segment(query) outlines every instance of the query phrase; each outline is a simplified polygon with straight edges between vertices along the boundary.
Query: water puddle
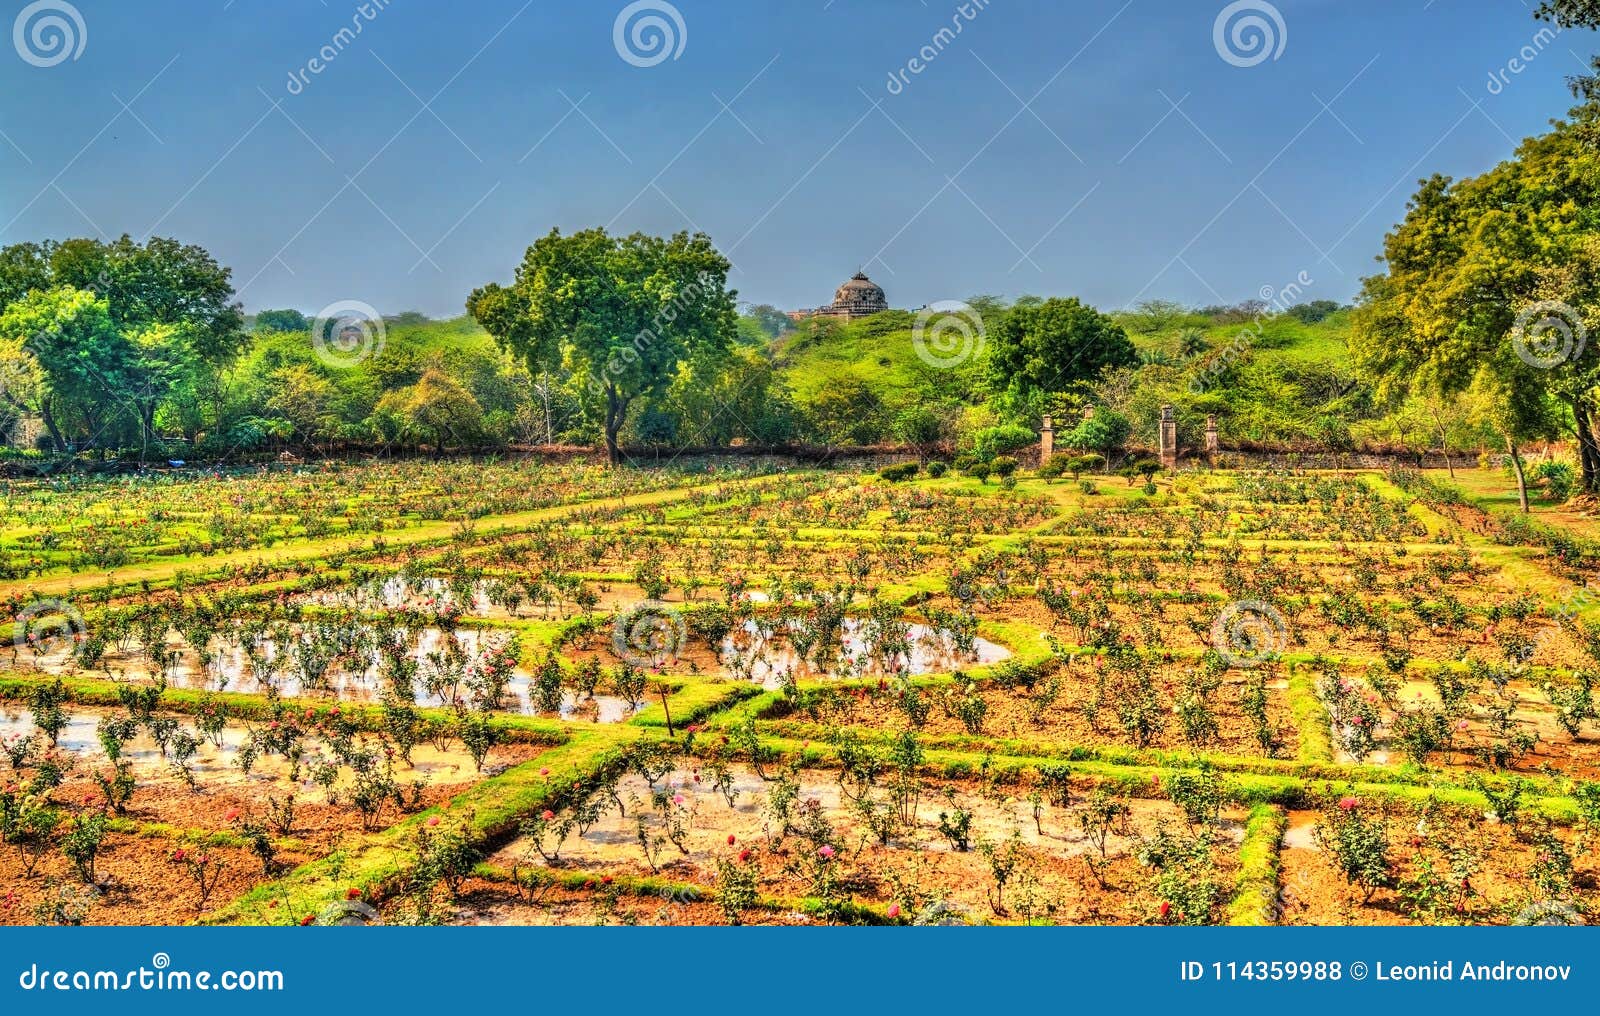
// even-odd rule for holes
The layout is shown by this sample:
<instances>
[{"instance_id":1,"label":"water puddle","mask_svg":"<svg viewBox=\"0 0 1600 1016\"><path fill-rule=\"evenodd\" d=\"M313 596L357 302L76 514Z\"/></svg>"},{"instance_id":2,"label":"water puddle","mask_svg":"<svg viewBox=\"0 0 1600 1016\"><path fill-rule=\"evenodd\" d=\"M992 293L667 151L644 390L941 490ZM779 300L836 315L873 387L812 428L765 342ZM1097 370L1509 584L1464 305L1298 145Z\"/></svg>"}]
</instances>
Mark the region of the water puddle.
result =
<instances>
[{"instance_id":1,"label":"water puddle","mask_svg":"<svg viewBox=\"0 0 1600 1016\"><path fill-rule=\"evenodd\" d=\"M900 651L883 651L871 621L847 616L828 647L801 627L785 628L760 619L751 620L725 638L721 645L720 660L739 678L759 683L768 690L780 689L787 681L824 677L915 676L948 673L968 667L998 663L1013 656L1008 648L978 637L971 637L970 647L961 646L955 634L920 624L909 624Z\"/></svg>"}]
</instances>

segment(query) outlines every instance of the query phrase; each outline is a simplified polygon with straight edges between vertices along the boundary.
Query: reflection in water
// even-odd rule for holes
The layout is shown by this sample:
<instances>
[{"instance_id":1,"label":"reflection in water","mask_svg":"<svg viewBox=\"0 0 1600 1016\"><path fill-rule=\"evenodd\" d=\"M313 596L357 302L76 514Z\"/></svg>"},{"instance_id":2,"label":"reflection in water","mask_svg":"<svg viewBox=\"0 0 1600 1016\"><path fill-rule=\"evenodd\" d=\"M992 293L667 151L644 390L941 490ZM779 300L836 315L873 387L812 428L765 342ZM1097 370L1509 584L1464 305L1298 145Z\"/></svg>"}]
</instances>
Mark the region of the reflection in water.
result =
<instances>
[{"instance_id":1,"label":"reflection in water","mask_svg":"<svg viewBox=\"0 0 1600 1016\"><path fill-rule=\"evenodd\" d=\"M376 630L365 626L359 630L361 647L337 654L320 648L313 654L325 656L317 688L307 688L298 652L315 644L317 636L303 631L291 634L301 642L282 645L274 638L262 637L249 644L224 636L213 637L203 661L180 640L168 641L176 661L164 672L169 686L182 689L265 693L270 687L285 698L329 696L345 702L378 703L390 687L383 650L374 646ZM506 631L465 629L447 631L432 627L419 629L409 640L404 655L414 666L412 700L419 707L477 706L472 684L511 643L512 635ZM599 695L586 699L567 689L558 715L565 720L618 723L630 718L636 710L623 698ZM498 709L528 715L543 715L536 707L531 674L518 667L506 677ZM124 656L109 657L107 670L124 678L149 680L153 676L137 644ZM32 660L45 673L69 673L74 669L66 658Z\"/></svg>"},{"instance_id":2,"label":"reflection in water","mask_svg":"<svg viewBox=\"0 0 1600 1016\"><path fill-rule=\"evenodd\" d=\"M780 689L787 681L828 676L841 677L906 675L913 676L952 672L963 667L999 663L1012 655L1009 649L984 639L972 637L970 651L962 651L952 633L920 624L907 624L906 643L910 651L893 654L887 662L874 644L870 621L847 616L841 623L838 635L825 652L804 628L783 629L751 619L721 642L721 658L737 676L759 683L768 690Z\"/></svg>"}]
</instances>

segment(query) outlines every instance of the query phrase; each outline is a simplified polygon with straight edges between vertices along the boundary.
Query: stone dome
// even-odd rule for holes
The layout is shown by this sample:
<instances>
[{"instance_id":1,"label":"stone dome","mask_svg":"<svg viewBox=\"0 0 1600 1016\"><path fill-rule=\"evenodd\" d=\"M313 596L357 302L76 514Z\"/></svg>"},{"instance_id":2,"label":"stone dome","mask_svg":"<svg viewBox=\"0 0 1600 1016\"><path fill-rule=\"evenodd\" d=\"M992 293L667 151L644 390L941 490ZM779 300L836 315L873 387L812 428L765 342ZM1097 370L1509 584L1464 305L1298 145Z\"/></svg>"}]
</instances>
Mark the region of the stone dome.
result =
<instances>
[{"instance_id":1,"label":"stone dome","mask_svg":"<svg viewBox=\"0 0 1600 1016\"><path fill-rule=\"evenodd\" d=\"M884 290L873 282L862 272L858 272L853 277L838 288L832 310L840 316L856 317L879 313L889 309Z\"/></svg>"}]
</instances>

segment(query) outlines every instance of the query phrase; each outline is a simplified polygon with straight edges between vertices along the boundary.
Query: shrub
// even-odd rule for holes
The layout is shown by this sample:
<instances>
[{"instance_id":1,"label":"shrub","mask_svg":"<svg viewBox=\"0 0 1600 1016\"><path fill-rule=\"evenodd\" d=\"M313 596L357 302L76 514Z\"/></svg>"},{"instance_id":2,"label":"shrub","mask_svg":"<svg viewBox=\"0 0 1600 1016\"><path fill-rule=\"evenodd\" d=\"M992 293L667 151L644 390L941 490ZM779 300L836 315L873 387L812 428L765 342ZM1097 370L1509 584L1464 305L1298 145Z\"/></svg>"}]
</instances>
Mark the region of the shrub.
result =
<instances>
[{"instance_id":1,"label":"shrub","mask_svg":"<svg viewBox=\"0 0 1600 1016\"><path fill-rule=\"evenodd\" d=\"M942 477L947 471L949 467L947 463L935 460L928 463L926 468L929 476L935 478Z\"/></svg>"},{"instance_id":2,"label":"shrub","mask_svg":"<svg viewBox=\"0 0 1600 1016\"><path fill-rule=\"evenodd\" d=\"M715 895L716 901L721 908L729 925L741 925L743 912L758 905L759 901L757 872L754 865L748 861L734 862L719 859Z\"/></svg>"},{"instance_id":3,"label":"shrub","mask_svg":"<svg viewBox=\"0 0 1600 1016\"><path fill-rule=\"evenodd\" d=\"M1364 901L1370 899L1375 890L1392 884L1386 824L1381 815L1367 816L1356 798L1347 795L1325 811L1323 819L1314 829L1314 836L1319 846L1331 859L1349 884L1364 891Z\"/></svg>"},{"instance_id":4,"label":"shrub","mask_svg":"<svg viewBox=\"0 0 1600 1016\"><path fill-rule=\"evenodd\" d=\"M1019 468L1019 462L1015 457L1003 455L994 458L990 464L991 473L1002 478L1010 477Z\"/></svg>"},{"instance_id":5,"label":"shrub","mask_svg":"<svg viewBox=\"0 0 1600 1016\"><path fill-rule=\"evenodd\" d=\"M973 453L976 458L983 460L990 460L1016 450L1037 443L1038 437L1034 431L1028 428L1016 425L1002 425L977 431L973 436L974 444Z\"/></svg>"},{"instance_id":6,"label":"shrub","mask_svg":"<svg viewBox=\"0 0 1600 1016\"><path fill-rule=\"evenodd\" d=\"M912 479L920 470L919 464L912 462L908 462L885 467L878 472L878 477L888 482L903 482Z\"/></svg>"},{"instance_id":7,"label":"shrub","mask_svg":"<svg viewBox=\"0 0 1600 1016\"><path fill-rule=\"evenodd\" d=\"M104 813L97 811L75 817L61 844L63 853L72 864L80 879L86 884L94 884L96 880L95 863L101 849L107 828L107 819Z\"/></svg>"},{"instance_id":8,"label":"shrub","mask_svg":"<svg viewBox=\"0 0 1600 1016\"><path fill-rule=\"evenodd\" d=\"M958 852L966 852L970 850L970 837L973 816L968 810L954 806L954 799L952 794L952 810L948 812L940 812L938 818L938 831L949 843L952 849Z\"/></svg>"},{"instance_id":9,"label":"shrub","mask_svg":"<svg viewBox=\"0 0 1600 1016\"><path fill-rule=\"evenodd\" d=\"M986 483L992 471L990 466L985 463L978 462L972 464L966 471L967 475L975 478Z\"/></svg>"},{"instance_id":10,"label":"shrub","mask_svg":"<svg viewBox=\"0 0 1600 1016\"><path fill-rule=\"evenodd\" d=\"M1142 841L1137 851L1139 863L1153 872L1148 884L1150 892L1161 901L1156 915L1159 922L1189 925L1203 925L1211 923L1213 911L1222 895L1212 857L1213 835L1209 830L1197 836L1174 834L1163 825L1152 838Z\"/></svg>"},{"instance_id":11,"label":"shrub","mask_svg":"<svg viewBox=\"0 0 1600 1016\"><path fill-rule=\"evenodd\" d=\"M1131 425L1127 419L1119 414L1102 409L1094 416L1082 422L1062 439L1066 446L1074 449L1097 452L1109 456L1123 449L1131 432Z\"/></svg>"},{"instance_id":12,"label":"shrub","mask_svg":"<svg viewBox=\"0 0 1600 1016\"><path fill-rule=\"evenodd\" d=\"M1221 781L1211 763L1203 760L1195 772L1180 771L1168 774L1163 782L1170 800L1181 809L1191 830L1216 824L1225 798Z\"/></svg>"},{"instance_id":13,"label":"shrub","mask_svg":"<svg viewBox=\"0 0 1600 1016\"><path fill-rule=\"evenodd\" d=\"M1567 463L1558 461L1547 461L1540 464L1534 471L1534 478L1544 483L1545 495L1552 501L1561 503L1569 500L1575 485L1575 474L1572 466Z\"/></svg>"}]
</instances>

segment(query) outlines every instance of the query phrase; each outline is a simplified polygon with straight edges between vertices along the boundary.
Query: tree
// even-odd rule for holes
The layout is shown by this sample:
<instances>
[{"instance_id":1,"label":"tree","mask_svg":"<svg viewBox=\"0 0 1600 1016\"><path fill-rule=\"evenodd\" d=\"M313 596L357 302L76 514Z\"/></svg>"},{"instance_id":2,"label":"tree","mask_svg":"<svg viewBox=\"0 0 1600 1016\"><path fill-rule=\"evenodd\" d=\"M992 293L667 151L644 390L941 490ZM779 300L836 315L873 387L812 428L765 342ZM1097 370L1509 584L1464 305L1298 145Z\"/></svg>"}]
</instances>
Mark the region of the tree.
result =
<instances>
[{"instance_id":1,"label":"tree","mask_svg":"<svg viewBox=\"0 0 1600 1016\"><path fill-rule=\"evenodd\" d=\"M202 248L155 236L140 245L125 235L111 244L88 238L0 248L0 313L41 293L68 291L86 292L122 343L97 332L97 344L84 350L36 344L35 351L64 358L53 364L40 360L46 374L52 376L51 395L43 415L59 448L65 445L60 427L69 416L77 416L80 432L98 438L115 418L126 411L144 443L154 439L157 411L182 393L194 400L207 374L213 379L237 358L246 345L241 308L233 300L231 273ZM82 390L65 383L63 369L91 386ZM87 308L79 302L69 312L80 317Z\"/></svg>"},{"instance_id":2,"label":"tree","mask_svg":"<svg viewBox=\"0 0 1600 1016\"><path fill-rule=\"evenodd\" d=\"M769 304L756 304L748 307L745 313L766 336L775 339L795 329L794 321L784 312Z\"/></svg>"},{"instance_id":3,"label":"tree","mask_svg":"<svg viewBox=\"0 0 1600 1016\"><path fill-rule=\"evenodd\" d=\"M338 424L331 408L336 394L334 384L326 377L307 365L296 364L276 370L272 376L273 390L266 402L266 408L291 424L304 443L310 445Z\"/></svg>"},{"instance_id":4,"label":"tree","mask_svg":"<svg viewBox=\"0 0 1600 1016\"><path fill-rule=\"evenodd\" d=\"M1545 0L1535 12L1535 17L1558 25L1564 29L1577 28L1600 29L1600 0ZM1591 73L1569 79L1573 92L1581 99L1588 101L1600 98L1600 58L1591 62Z\"/></svg>"},{"instance_id":5,"label":"tree","mask_svg":"<svg viewBox=\"0 0 1600 1016\"><path fill-rule=\"evenodd\" d=\"M586 384L602 402L603 430L609 461L621 463L618 435L635 400L659 395L673 380L681 362L709 352L725 353L736 334L736 296L725 284L731 266L703 234L678 233L669 239L638 234L615 238L602 228L582 231L566 238L556 229L529 248L510 287L491 284L471 293L467 309L502 346L523 357L531 370L551 369L565 362L586 378Z\"/></svg>"},{"instance_id":6,"label":"tree","mask_svg":"<svg viewBox=\"0 0 1600 1016\"><path fill-rule=\"evenodd\" d=\"M1117 413L1101 409L1091 417L1084 420L1061 439L1064 446L1069 448L1096 452L1108 459L1123 450L1131 433L1131 427L1127 418Z\"/></svg>"},{"instance_id":7,"label":"tree","mask_svg":"<svg viewBox=\"0 0 1600 1016\"><path fill-rule=\"evenodd\" d=\"M254 326L257 332L309 332L313 323L302 312L292 309L280 309L278 310L263 310L255 315Z\"/></svg>"},{"instance_id":8,"label":"tree","mask_svg":"<svg viewBox=\"0 0 1600 1016\"><path fill-rule=\"evenodd\" d=\"M1308 325L1315 324L1327 318L1342 309L1340 304L1334 301L1325 299L1312 301L1295 305L1288 308L1285 313Z\"/></svg>"},{"instance_id":9,"label":"tree","mask_svg":"<svg viewBox=\"0 0 1600 1016\"><path fill-rule=\"evenodd\" d=\"M813 438L828 446L873 443L882 434L885 408L875 388L855 376L844 374L813 395L804 408L810 433Z\"/></svg>"},{"instance_id":10,"label":"tree","mask_svg":"<svg viewBox=\"0 0 1600 1016\"><path fill-rule=\"evenodd\" d=\"M1154 334L1168 330L1190 312L1183 304L1172 301L1160 300L1149 300L1141 303L1135 307L1130 319L1138 331L1147 334Z\"/></svg>"},{"instance_id":11,"label":"tree","mask_svg":"<svg viewBox=\"0 0 1600 1016\"><path fill-rule=\"evenodd\" d=\"M16 409L39 413L58 451L68 448L63 426L69 421L78 421L83 432L97 438L110 424L119 411L132 408L106 396L127 393L134 368L132 350L113 325L106 302L87 291L66 287L32 291L0 312L0 335L8 352L8 398Z\"/></svg>"},{"instance_id":12,"label":"tree","mask_svg":"<svg viewBox=\"0 0 1600 1016\"><path fill-rule=\"evenodd\" d=\"M1075 385L1095 379L1106 367L1130 366L1138 362L1137 354L1125 331L1108 317L1075 299L1052 298L1035 305L1013 307L993 330L988 368L991 389L1003 394L1013 412L1031 417L1043 414L1048 396L1070 391Z\"/></svg>"},{"instance_id":13,"label":"tree","mask_svg":"<svg viewBox=\"0 0 1600 1016\"><path fill-rule=\"evenodd\" d=\"M1515 466L1518 462L1517 443L1549 433L1550 415L1542 403L1553 398L1565 406L1579 447L1584 492L1600 493L1600 417L1595 404L1600 375L1600 344L1587 340L1600 298L1600 274L1591 265L1600 218L1600 157L1582 138L1600 118L1600 108L1589 104L1547 134L1524 141L1514 158L1478 177L1456 182L1439 175L1423 181L1404 219L1385 239L1386 273L1365 280L1350 345L1358 365L1377 380L1379 396L1392 400L1416 390L1450 395L1475 387L1496 393L1504 408L1496 420Z\"/></svg>"},{"instance_id":14,"label":"tree","mask_svg":"<svg viewBox=\"0 0 1600 1016\"><path fill-rule=\"evenodd\" d=\"M160 323L185 328L194 353L207 363L218 368L233 362L246 346L242 310L234 301L230 269L220 266L204 248L154 236L141 246L126 235L109 244L91 239L74 239L44 246L54 284L90 290L105 298L114 324L124 331Z\"/></svg>"},{"instance_id":15,"label":"tree","mask_svg":"<svg viewBox=\"0 0 1600 1016\"><path fill-rule=\"evenodd\" d=\"M894 422L895 437L916 450L920 459L925 460L930 452L943 438L945 430L945 420L930 407L918 405L906 408L899 413Z\"/></svg>"},{"instance_id":16,"label":"tree","mask_svg":"<svg viewBox=\"0 0 1600 1016\"><path fill-rule=\"evenodd\" d=\"M788 394L778 379L774 365L764 350L739 344L725 354L711 353L682 363L661 407L675 418L671 424L679 442L703 446L724 446L738 439L759 444L780 444L792 438L793 413Z\"/></svg>"},{"instance_id":17,"label":"tree","mask_svg":"<svg viewBox=\"0 0 1600 1016\"><path fill-rule=\"evenodd\" d=\"M483 423L482 407L466 387L437 367L427 369L413 387L388 393L379 403L378 412L398 421L401 435L430 445L437 457L450 442L471 443L481 435Z\"/></svg>"}]
</instances>

